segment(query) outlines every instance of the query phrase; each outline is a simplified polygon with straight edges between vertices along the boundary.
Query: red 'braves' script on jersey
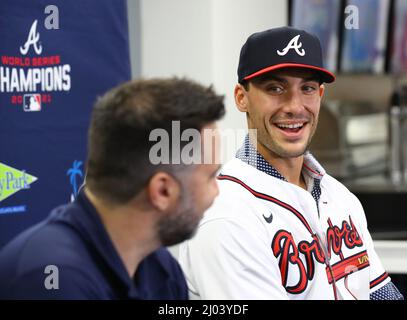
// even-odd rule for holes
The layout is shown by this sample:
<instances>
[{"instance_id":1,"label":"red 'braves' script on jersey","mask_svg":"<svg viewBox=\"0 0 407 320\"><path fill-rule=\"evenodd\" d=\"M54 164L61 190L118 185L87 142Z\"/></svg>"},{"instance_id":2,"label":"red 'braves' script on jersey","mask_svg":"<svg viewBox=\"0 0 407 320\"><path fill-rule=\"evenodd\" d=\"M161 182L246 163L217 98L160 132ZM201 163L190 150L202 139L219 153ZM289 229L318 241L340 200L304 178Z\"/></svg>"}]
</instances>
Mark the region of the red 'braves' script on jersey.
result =
<instances>
[{"instance_id":1,"label":"red 'braves' script on jersey","mask_svg":"<svg viewBox=\"0 0 407 320\"><path fill-rule=\"evenodd\" d=\"M311 242L304 240L297 245L291 233L285 230L280 230L275 234L272 244L273 254L279 259L279 266L283 285L288 292L295 294L301 293L306 289L309 280L313 280L315 268L315 261L319 263L326 263L326 258L317 235L313 234ZM340 256L341 260L346 260L343 255L342 248L343 243L349 249L362 246L363 243L349 215L349 223L343 220L341 228L333 225L329 218L328 220L327 239L328 255L330 259L332 250L335 254ZM297 268L300 276L297 284L293 286L287 286L287 278L290 267ZM300 257L300 253L305 256L305 264ZM328 278L332 277L328 267L327 269ZM354 259L348 260L353 263ZM364 262L366 265L366 258Z\"/></svg>"}]
</instances>

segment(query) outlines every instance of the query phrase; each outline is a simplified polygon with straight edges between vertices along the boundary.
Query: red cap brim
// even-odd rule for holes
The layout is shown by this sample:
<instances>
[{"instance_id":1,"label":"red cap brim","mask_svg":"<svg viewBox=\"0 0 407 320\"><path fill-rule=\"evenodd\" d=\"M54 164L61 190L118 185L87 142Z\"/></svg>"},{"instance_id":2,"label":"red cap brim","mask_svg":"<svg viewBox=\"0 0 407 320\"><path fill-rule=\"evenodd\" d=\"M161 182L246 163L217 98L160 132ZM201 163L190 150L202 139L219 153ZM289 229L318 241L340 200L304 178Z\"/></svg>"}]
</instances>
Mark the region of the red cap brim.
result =
<instances>
[{"instance_id":1,"label":"red cap brim","mask_svg":"<svg viewBox=\"0 0 407 320\"><path fill-rule=\"evenodd\" d=\"M282 64L274 65L260 70L256 72L245 77L244 80L248 80L268 72L279 69L284 68L296 67L301 68L311 69L321 72L319 73L323 76L321 80L324 82L329 83L334 82L336 79L335 75L327 70L322 68L310 65L300 64L288 63L284 63Z\"/></svg>"}]
</instances>

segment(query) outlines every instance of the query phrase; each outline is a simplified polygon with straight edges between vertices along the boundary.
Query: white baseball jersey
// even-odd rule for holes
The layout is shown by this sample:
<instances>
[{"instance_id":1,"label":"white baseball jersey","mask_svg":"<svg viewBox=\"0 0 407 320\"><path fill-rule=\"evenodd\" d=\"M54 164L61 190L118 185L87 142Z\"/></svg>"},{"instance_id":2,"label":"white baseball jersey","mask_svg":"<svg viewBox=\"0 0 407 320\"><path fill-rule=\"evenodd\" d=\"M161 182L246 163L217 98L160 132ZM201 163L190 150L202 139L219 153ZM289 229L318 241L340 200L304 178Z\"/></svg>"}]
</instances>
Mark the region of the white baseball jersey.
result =
<instances>
[{"instance_id":1,"label":"white baseball jersey","mask_svg":"<svg viewBox=\"0 0 407 320\"><path fill-rule=\"evenodd\" d=\"M196 298L209 299L369 299L369 294L382 287L390 281L374 249L372 240L368 230L364 211L358 199L342 184L327 174L311 155L307 154L304 159L303 175L306 179L309 191L268 174L237 158L232 160L225 165L219 178L220 193L201 221L196 236L180 246L179 259L187 280L191 296ZM313 183L319 183L320 190L316 201L313 187Z\"/></svg>"}]
</instances>

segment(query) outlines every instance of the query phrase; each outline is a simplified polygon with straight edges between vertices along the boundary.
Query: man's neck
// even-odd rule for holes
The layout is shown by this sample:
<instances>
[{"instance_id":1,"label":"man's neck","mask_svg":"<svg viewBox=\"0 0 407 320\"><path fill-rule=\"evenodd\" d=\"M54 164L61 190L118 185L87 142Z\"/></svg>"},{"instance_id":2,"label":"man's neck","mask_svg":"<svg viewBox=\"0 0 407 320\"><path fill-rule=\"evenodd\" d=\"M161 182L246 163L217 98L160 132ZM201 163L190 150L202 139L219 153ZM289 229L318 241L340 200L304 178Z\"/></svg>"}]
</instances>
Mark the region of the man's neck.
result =
<instances>
[{"instance_id":1,"label":"man's neck","mask_svg":"<svg viewBox=\"0 0 407 320\"><path fill-rule=\"evenodd\" d=\"M98 198L89 190L85 188L86 195L97 211L108 234L125 266L128 273L132 279L140 262L149 254L158 248L160 244L153 233L154 227L146 212L136 212L137 210L129 205L110 205Z\"/></svg>"},{"instance_id":2,"label":"man's neck","mask_svg":"<svg viewBox=\"0 0 407 320\"><path fill-rule=\"evenodd\" d=\"M261 144L257 142L257 150L269 164L277 170L287 181L300 187L304 189L308 189L307 188L305 181L302 175L302 171L304 156L302 155L298 157L292 158L285 158L279 157L273 154Z\"/></svg>"}]
</instances>

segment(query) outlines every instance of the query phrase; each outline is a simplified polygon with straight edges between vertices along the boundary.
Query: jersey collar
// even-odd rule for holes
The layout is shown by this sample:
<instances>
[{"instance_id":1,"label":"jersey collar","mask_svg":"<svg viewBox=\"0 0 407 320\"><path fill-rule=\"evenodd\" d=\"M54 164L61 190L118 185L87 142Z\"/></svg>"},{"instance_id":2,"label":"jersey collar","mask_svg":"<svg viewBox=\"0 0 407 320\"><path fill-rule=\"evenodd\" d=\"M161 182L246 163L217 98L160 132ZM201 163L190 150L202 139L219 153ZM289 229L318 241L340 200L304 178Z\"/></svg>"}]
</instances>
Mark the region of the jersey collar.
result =
<instances>
[{"instance_id":1,"label":"jersey collar","mask_svg":"<svg viewBox=\"0 0 407 320\"><path fill-rule=\"evenodd\" d=\"M270 164L264 158L256 149L253 145L250 140L249 135L246 135L244 142L241 148L237 151L236 156L237 158L246 163L267 174L284 181L288 181ZM304 155L304 162L302 170L302 173L306 181L307 187L310 192L312 192L315 185L319 185L320 181L325 174L326 173L322 166L318 162L312 155L308 150ZM318 182L314 181L318 179Z\"/></svg>"}]
</instances>

